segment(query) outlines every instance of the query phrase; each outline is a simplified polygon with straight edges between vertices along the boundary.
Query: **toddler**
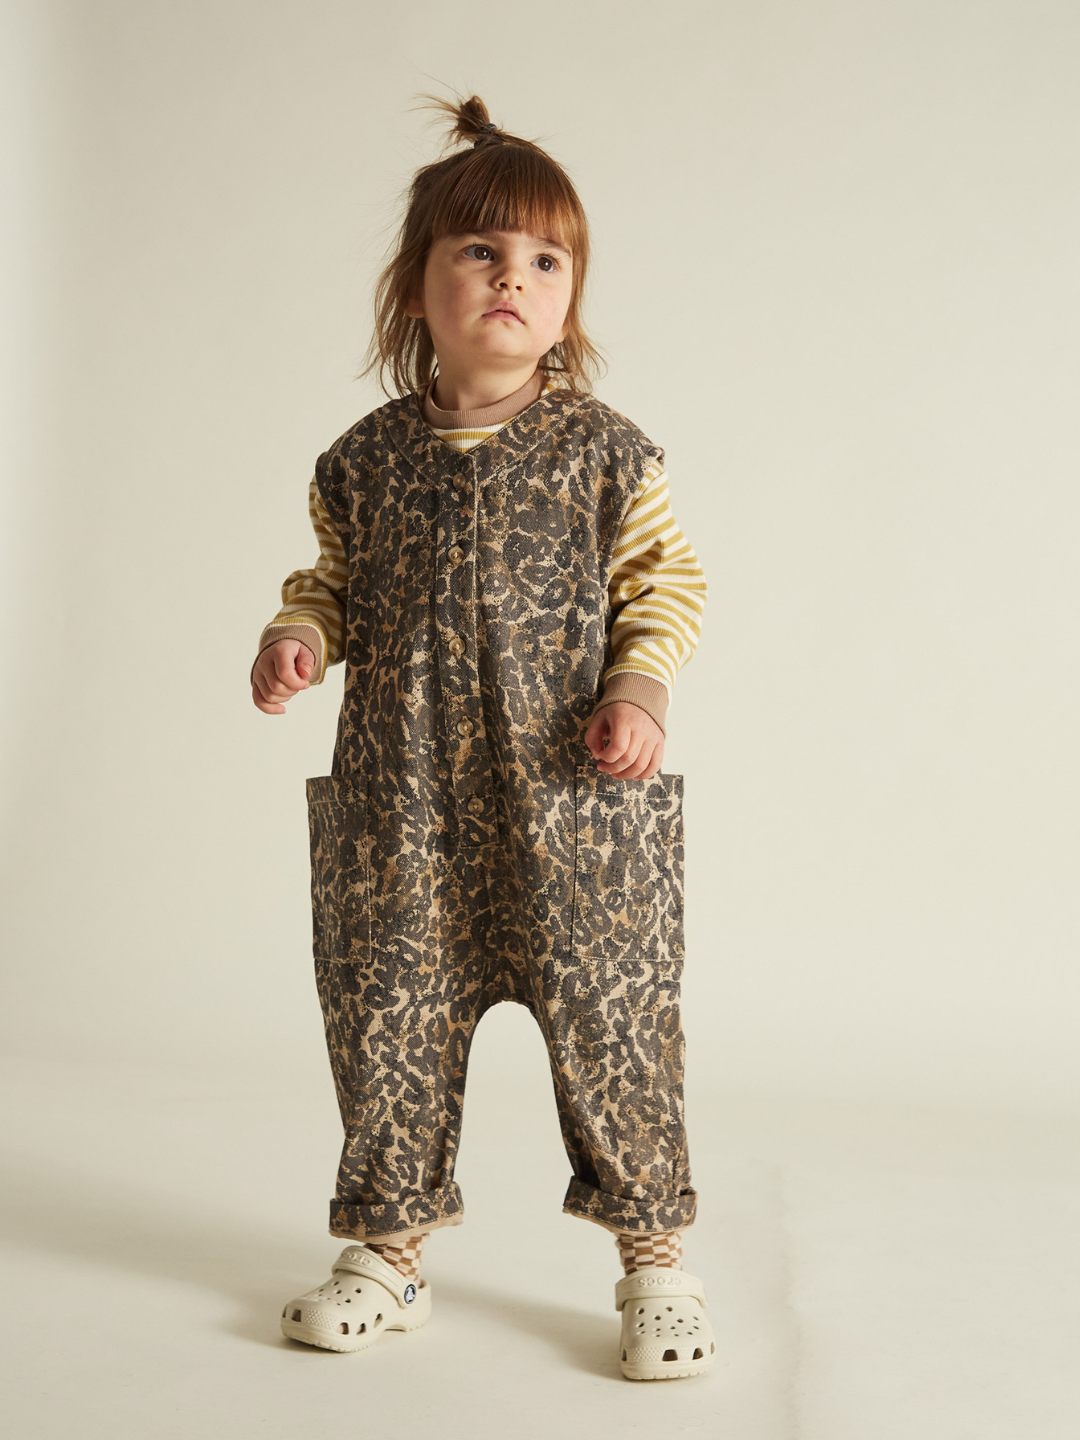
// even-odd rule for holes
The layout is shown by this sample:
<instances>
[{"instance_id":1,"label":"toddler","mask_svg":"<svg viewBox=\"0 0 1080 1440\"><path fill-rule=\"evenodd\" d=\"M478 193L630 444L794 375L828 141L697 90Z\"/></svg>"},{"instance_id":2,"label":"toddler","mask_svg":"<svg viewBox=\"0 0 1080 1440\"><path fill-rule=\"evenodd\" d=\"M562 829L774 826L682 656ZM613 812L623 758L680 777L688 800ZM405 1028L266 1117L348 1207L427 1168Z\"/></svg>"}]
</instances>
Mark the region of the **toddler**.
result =
<instances>
[{"instance_id":1,"label":"toddler","mask_svg":"<svg viewBox=\"0 0 1080 1440\"><path fill-rule=\"evenodd\" d=\"M700 565L671 515L663 451L589 390L597 358L580 312L589 251L586 217L569 176L538 146L497 129L476 96L462 103L434 102L454 119L447 155L415 174L397 247L378 284L371 363L394 398L352 426L318 458L308 498L320 559L285 579L282 608L262 633L251 675L254 705L270 715L344 659L345 681L331 774L307 779L316 978L344 1135L329 1233L347 1241L326 1282L284 1305L283 1334L332 1351L366 1350L388 1330L415 1330L430 1317L431 1285L419 1276L422 1250L432 1230L462 1223L462 1198L454 1177L469 1048L479 1019L493 1003L516 1001L534 1015L548 1048L561 1129L572 1172L562 1209L614 1234L624 1273L615 1287L621 1374L635 1380L702 1374L716 1355L701 1282L681 1269L681 1234L695 1219L683 1110L684 1045L679 1006L683 951L683 776L661 773L665 717L676 672L694 653L707 591Z\"/></svg>"}]
</instances>

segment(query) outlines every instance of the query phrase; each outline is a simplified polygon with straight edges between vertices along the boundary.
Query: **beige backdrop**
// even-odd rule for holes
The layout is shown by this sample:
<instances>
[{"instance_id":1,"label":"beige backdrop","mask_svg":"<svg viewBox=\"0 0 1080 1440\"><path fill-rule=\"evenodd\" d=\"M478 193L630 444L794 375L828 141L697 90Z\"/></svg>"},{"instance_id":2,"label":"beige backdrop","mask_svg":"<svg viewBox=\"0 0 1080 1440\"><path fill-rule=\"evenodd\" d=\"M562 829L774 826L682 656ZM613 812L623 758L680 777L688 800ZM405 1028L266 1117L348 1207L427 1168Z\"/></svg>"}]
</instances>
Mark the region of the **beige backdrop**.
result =
<instances>
[{"instance_id":1,"label":"beige backdrop","mask_svg":"<svg viewBox=\"0 0 1080 1440\"><path fill-rule=\"evenodd\" d=\"M1080 1103L1077 1051L1077 306L1078 10L1065 0L648 4L376 5L323 0L53 3L10 5L4 138L13 225L2 271L16 325L7 328L5 759L7 1042L15 1053L308 1068L325 1063L311 968L304 778L329 771L343 671L272 719L252 708L247 678L255 641L291 568L314 563L305 494L316 454L383 397L354 377L367 339L371 287L411 171L433 155L437 136L409 106L421 89L477 91L503 126L546 143L576 179L593 223L596 258L587 317L611 364L598 392L667 448L675 513L701 558L711 587L701 646L676 686L664 770L686 774L689 1082L694 1105L722 1091L1060 1110ZM543 1062L524 1015L505 1008L487 1021L478 1047L507 1073Z\"/></svg>"}]
</instances>

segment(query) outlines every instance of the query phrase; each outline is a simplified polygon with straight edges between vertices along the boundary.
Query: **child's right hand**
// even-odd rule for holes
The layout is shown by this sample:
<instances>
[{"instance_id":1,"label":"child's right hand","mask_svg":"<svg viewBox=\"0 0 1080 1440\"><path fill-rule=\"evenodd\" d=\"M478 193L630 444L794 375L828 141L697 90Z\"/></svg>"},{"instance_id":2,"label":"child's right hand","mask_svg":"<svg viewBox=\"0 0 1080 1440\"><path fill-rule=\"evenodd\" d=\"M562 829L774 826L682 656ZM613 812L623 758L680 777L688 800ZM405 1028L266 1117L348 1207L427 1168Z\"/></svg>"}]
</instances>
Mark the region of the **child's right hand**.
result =
<instances>
[{"instance_id":1,"label":"child's right hand","mask_svg":"<svg viewBox=\"0 0 1080 1440\"><path fill-rule=\"evenodd\" d=\"M264 649L257 658L251 673L253 704L266 714L285 714L284 701L291 699L298 691L308 688L315 666L315 656L309 647L297 639L285 638Z\"/></svg>"}]
</instances>

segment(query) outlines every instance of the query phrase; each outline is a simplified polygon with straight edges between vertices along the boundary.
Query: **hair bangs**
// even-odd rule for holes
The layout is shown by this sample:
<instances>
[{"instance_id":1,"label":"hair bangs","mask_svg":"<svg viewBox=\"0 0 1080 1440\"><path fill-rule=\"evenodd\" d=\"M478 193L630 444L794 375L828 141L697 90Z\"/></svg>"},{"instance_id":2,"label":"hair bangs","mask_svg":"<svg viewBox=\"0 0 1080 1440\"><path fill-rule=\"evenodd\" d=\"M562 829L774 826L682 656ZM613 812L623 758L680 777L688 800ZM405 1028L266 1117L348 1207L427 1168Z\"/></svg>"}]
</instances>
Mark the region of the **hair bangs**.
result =
<instances>
[{"instance_id":1,"label":"hair bangs","mask_svg":"<svg viewBox=\"0 0 1080 1440\"><path fill-rule=\"evenodd\" d=\"M511 146L479 148L465 158L456 177L444 191L432 217L432 242L449 235L491 231L520 232L559 242L575 256L584 251L586 230L580 204L563 176L547 157Z\"/></svg>"}]
</instances>

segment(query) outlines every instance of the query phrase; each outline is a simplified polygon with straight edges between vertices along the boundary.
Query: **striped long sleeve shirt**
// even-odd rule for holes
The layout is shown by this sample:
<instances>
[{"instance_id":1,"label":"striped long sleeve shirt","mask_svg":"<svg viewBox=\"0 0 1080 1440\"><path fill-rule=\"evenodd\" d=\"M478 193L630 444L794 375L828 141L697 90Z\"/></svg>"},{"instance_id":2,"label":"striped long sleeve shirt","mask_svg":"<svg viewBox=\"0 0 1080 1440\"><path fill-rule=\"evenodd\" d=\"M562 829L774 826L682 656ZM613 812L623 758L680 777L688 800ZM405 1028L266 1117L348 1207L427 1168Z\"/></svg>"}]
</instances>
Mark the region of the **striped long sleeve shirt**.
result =
<instances>
[{"instance_id":1,"label":"striped long sleeve shirt","mask_svg":"<svg viewBox=\"0 0 1080 1440\"><path fill-rule=\"evenodd\" d=\"M619 532L607 581L613 616L611 631L613 662L604 673L602 697L597 707L625 700L646 710L663 730L677 672L690 660L698 643L707 587L700 563L672 515L667 474L654 462L641 477ZM313 477L309 487L309 514L320 551L314 567L292 571L283 582L281 609L264 628L258 642L258 652L282 638L297 638L309 646L316 660L312 684L322 683L327 668L342 659L348 574L344 545L326 512ZM440 412L427 393L424 404L424 416L442 441L463 452L497 432L534 399L556 386L537 374L520 391L484 411Z\"/></svg>"}]
</instances>

